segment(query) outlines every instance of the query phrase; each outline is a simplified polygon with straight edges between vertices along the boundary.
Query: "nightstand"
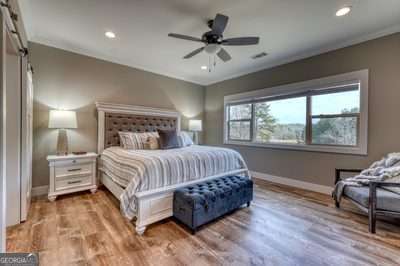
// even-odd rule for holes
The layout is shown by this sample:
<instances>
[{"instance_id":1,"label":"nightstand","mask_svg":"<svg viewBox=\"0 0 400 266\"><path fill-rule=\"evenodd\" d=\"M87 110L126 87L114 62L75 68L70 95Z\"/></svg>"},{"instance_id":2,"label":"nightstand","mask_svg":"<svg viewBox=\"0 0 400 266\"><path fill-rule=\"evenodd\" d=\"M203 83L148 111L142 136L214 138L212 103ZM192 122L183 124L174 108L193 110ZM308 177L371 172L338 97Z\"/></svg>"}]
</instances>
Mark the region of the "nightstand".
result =
<instances>
[{"instance_id":1,"label":"nightstand","mask_svg":"<svg viewBox=\"0 0 400 266\"><path fill-rule=\"evenodd\" d=\"M50 177L48 197L49 201L54 201L57 197L59 195L85 190L89 190L93 193L95 193L97 189L96 172L96 160L98 155L95 153L88 153L83 155L75 155L71 154L63 156L51 155L47 157L49 163L50 173Z\"/></svg>"}]
</instances>

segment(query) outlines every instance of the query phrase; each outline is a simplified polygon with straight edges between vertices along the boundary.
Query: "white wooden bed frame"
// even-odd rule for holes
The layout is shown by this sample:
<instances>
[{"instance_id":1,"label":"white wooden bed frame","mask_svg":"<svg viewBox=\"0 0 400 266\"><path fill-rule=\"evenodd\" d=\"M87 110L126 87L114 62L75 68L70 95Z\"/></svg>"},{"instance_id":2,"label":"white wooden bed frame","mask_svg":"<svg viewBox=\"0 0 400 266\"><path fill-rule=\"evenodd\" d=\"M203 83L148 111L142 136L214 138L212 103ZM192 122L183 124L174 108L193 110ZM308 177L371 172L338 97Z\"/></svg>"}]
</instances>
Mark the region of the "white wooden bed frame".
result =
<instances>
[{"instance_id":1,"label":"white wooden bed frame","mask_svg":"<svg viewBox=\"0 0 400 266\"><path fill-rule=\"evenodd\" d=\"M169 217L173 216L173 191L179 188L224 176L238 174L245 174L250 177L247 167L233 171L227 172L217 175L204 178L198 180L181 183L166 187L140 192L136 193L137 210L136 221L136 232L140 235L142 235L148 225ZM96 105L98 112L98 154L101 154L105 146L105 113L112 113L138 115L159 116L173 118L177 118L177 131L180 131L180 115L177 111L147 107L109 103L97 102ZM99 168L99 180L119 201L124 189L116 183L107 175L102 170L100 157Z\"/></svg>"}]
</instances>

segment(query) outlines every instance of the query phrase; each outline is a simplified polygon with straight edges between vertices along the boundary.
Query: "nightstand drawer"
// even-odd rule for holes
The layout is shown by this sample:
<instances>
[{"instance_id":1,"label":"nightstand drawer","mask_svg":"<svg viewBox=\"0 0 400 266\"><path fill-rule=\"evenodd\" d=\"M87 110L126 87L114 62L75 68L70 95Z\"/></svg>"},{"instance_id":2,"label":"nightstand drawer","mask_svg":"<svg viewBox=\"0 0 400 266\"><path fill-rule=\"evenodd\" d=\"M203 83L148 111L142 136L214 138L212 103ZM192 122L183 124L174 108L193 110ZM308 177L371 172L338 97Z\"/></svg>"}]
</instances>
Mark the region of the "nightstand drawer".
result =
<instances>
[{"instance_id":1,"label":"nightstand drawer","mask_svg":"<svg viewBox=\"0 0 400 266\"><path fill-rule=\"evenodd\" d=\"M86 186L91 184L92 180L91 181L92 177L91 175L86 175L82 176L76 176L67 178L60 180L56 180L55 185L55 190L57 191L66 189L73 188L81 186Z\"/></svg>"},{"instance_id":2,"label":"nightstand drawer","mask_svg":"<svg viewBox=\"0 0 400 266\"><path fill-rule=\"evenodd\" d=\"M79 158L75 159L69 159L54 161L53 164L55 167L59 167L73 165L85 164L89 164L93 163L94 159L92 158Z\"/></svg>"},{"instance_id":3,"label":"nightstand drawer","mask_svg":"<svg viewBox=\"0 0 400 266\"><path fill-rule=\"evenodd\" d=\"M55 155L49 155L47 159L49 163L50 173L48 200L53 201L60 195L86 190L90 190L93 194L97 191L96 171L96 163L98 155L94 153L90 152L89 153L78 155L71 154L59 156Z\"/></svg>"},{"instance_id":4,"label":"nightstand drawer","mask_svg":"<svg viewBox=\"0 0 400 266\"><path fill-rule=\"evenodd\" d=\"M75 164L77 165L73 165L61 166L55 167L55 176L57 180L59 180L70 177L70 176L81 175L90 175L92 172L92 164Z\"/></svg>"}]
</instances>

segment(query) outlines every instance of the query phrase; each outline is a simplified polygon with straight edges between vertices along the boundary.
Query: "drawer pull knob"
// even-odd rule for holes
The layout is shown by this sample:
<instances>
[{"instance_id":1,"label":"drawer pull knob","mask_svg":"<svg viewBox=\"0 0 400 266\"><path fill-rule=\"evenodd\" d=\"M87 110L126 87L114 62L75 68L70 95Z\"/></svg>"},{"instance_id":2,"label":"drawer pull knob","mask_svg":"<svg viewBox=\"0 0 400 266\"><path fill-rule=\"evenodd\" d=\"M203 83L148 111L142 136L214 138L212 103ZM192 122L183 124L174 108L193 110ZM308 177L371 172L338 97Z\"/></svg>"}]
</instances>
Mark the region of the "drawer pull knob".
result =
<instances>
[{"instance_id":1,"label":"drawer pull knob","mask_svg":"<svg viewBox=\"0 0 400 266\"><path fill-rule=\"evenodd\" d=\"M68 181L68 184L75 184L83 182L81 181L83 180L78 180L76 181Z\"/></svg>"},{"instance_id":2,"label":"drawer pull knob","mask_svg":"<svg viewBox=\"0 0 400 266\"><path fill-rule=\"evenodd\" d=\"M81 168L75 168L73 169L68 169L68 173L69 172L79 171L83 169Z\"/></svg>"},{"instance_id":3,"label":"drawer pull knob","mask_svg":"<svg viewBox=\"0 0 400 266\"><path fill-rule=\"evenodd\" d=\"M76 163L76 160L73 160L72 163Z\"/></svg>"}]
</instances>

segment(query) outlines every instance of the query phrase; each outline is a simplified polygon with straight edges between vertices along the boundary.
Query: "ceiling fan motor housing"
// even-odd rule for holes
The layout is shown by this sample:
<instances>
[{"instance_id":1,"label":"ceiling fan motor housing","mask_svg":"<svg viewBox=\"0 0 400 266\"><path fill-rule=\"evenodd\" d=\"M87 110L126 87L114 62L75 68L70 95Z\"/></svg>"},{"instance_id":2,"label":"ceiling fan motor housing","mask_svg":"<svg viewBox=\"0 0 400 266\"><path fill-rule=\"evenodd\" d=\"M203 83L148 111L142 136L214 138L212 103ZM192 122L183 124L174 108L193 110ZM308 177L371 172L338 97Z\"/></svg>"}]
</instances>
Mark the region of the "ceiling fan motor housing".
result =
<instances>
[{"instance_id":1,"label":"ceiling fan motor housing","mask_svg":"<svg viewBox=\"0 0 400 266\"><path fill-rule=\"evenodd\" d=\"M221 43L221 41L223 37L222 35L218 35L212 32L213 31L208 31L202 35L202 39L205 43L209 44L216 43Z\"/></svg>"},{"instance_id":2,"label":"ceiling fan motor housing","mask_svg":"<svg viewBox=\"0 0 400 266\"><path fill-rule=\"evenodd\" d=\"M211 19L207 21L207 24L210 29L212 29L214 20L212 19Z\"/></svg>"}]
</instances>

